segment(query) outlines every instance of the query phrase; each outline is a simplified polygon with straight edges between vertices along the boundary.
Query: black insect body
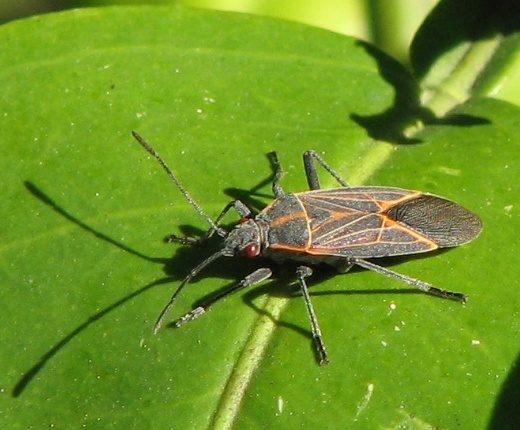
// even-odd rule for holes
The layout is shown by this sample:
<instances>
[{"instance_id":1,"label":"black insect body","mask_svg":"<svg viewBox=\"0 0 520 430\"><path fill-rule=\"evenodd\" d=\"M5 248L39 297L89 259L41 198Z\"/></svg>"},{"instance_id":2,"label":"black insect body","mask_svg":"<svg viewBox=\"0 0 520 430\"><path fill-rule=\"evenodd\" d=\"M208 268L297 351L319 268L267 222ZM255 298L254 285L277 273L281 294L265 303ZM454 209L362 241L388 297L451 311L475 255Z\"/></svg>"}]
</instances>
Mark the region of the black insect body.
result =
<instances>
[{"instance_id":1,"label":"black insect body","mask_svg":"<svg viewBox=\"0 0 520 430\"><path fill-rule=\"evenodd\" d=\"M216 233L224 239L221 249L193 268L177 289L155 323L155 332L159 329L179 293L203 268L222 256L266 257L280 261L289 259L312 265L322 262L332 265L343 272L355 265L398 279L425 292L442 297L466 302L465 294L440 289L430 284L398 273L367 260L376 258L421 253L464 244L476 238L482 229L482 224L478 216L452 201L434 195L392 187L363 186L351 187L314 151L304 152L304 165L310 191L285 194L279 183L283 173L276 154L272 153L275 169L273 185L275 200L255 216L240 200L230 202L214 222L185 189L154 149L135 131L134 136L142 146L158 160L186 199L211 226L207 234L201 239L171 235L171 240L185 244L200 243ZM202 315L216 302L233 293L268 279L273 274L269 268L258 268L234 286L212 297L176 321L174 325L179 326ZM329 362L316 315L310 299L306 280L313 272L308 266L302 265L295 271L306 305L320 364ZM319 164L341 184L340 188L320 189L315 162ZM238 224L229 232L219 227L219 223L232 207L242 217Z\"/></svg>"}]
</instances>

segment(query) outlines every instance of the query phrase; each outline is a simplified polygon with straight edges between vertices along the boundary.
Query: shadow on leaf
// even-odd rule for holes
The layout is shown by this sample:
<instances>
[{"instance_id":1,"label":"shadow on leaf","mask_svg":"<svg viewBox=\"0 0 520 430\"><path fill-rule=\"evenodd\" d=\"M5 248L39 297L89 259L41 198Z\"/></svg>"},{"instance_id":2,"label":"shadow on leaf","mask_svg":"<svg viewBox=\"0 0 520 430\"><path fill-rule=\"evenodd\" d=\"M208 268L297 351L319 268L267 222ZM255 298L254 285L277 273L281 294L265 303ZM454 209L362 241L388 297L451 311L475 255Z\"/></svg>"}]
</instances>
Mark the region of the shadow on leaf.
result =
<instances>
[{"instance_id":1,"label":"shadow on leaf","mask_svg":"<svg viewBox=\"0 0 520 430\"><path fill-rule=\"evenodd\" d=\"M406 135L406 129L415 129L418 124L441 125L450 125L458 127L466 127L484 125L491 123L488 119L474 116L452 113L438 119L429 109L422 106L420 99L420 89L417 82L402 65L389 56L367 43L361 41L357 43L376 61L380 76L395 89L394 104L383 112L373 115L363 115L355 113L350 113L350 119L365 129L370 137L376 140L381 140L397 144L416 144L421 143L420 139Z\"/></svg>"}]
</instances>

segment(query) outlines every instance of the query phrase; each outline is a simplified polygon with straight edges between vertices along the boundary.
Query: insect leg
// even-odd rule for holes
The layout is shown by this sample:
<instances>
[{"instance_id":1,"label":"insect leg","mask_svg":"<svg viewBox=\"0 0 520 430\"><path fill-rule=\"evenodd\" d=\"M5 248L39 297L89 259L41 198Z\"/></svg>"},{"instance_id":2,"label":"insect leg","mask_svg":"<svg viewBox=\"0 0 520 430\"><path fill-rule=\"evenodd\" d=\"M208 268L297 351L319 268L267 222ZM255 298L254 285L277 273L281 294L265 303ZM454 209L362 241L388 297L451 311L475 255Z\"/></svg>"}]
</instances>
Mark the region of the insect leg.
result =
<instances>
[{"instance_id":1,"label":"insect leg","mask_svg":"<svg viewBox=\"0 0 520 430\"><path fill-rule=\"evenodd\" d=\"M468 297L464 294L450 291L438 288L430 284L393 271L365 260L356 258L351 258L352 263L384 275L390 277L392 277L415 287L424 292L441 297L466 303Z\"/></svg>"},{"instance_id":2,"label":"insect leg","mask_svg":"<svg viewBox=\"0 0 520 430\"><path fill-rule=\"evenodd\" d=\"M168 243L175 242L180 243L186 245L197 245L211 238L215 232L219 232L212 227L201 237L180 236L175 234L172 234L165 239ZM214 222L215 226L219 226L224 216L228 213L231 208L235 209L238 214L243 218L248 218L252 216L252 214L245 204L238 200L236 200L228 203L221 212Z\"/></svg>"},{"instance_id":3,"label":"insect leg","mask_svg":"<svg viewBox=\"0 0 520 430\"><path fill-rule=\"evenodd\" d=\"M283 196L285 193L280 185L280 181L284 175L284 172L279 161L278 154L274 151L269 153L270 160L274 171L274 177L272 185L273 194L274 194L276 198Z\"/></svg>"},{"instance_id":4,"label":"insect leg","mask_svg":"<svg viewBox=\"0 0 520 430\"><path fill-rule=\"evenodd\" d=\"M309 267L301 266L296 269L296 275L300 285L305 302L311 325L312 336L318 356L320 365L324 365L329 363L329 359L322 338L321 332L316 315L315 311L311 302L310 297L305 279L306 278L312 275L312 271Z\"/></svg>"},{"instance_id":5,"label":"insect leg","mask_svg":"<svg viewBox=\"0 0 520 430\"><path fill-rule=\"evenodd\" d=\"M349 187L349 184L341 178L337 172L321 157L318 153L313 150L308 150L303 154L304 166L307 180L310 190L316 190L321 188L319 181L318 175L316 169L315 161L319 163L338 183L345 187Z\"/></svg>"},{"instance_id":6,"label":"insect leg","mask_svg":"<svg viewBox=\"0 0 520 430\"><path fill-rule=\"evenodd\" d=\"M207 312L207 311L212 305L228 296L237 292L242 289L259 283L271 277L272 271L267 268L261 268L256 270L244 278L237 284L213 296L174 322L176 327L180 327L187 322L192 320Z\"/></svg>"}]
</instances>

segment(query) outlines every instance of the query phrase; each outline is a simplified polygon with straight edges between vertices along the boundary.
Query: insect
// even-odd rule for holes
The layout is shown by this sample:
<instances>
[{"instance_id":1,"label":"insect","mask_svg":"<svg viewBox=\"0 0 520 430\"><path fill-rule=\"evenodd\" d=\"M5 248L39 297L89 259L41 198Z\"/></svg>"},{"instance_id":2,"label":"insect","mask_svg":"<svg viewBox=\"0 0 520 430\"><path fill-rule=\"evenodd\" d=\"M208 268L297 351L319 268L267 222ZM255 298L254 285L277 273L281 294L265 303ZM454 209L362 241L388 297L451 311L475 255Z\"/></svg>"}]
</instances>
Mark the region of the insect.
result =
<instances>
[{"instance_id":1,"label":"insect","mask_svg":"<svg viewBox=\"0 0 520 430\"><path fill-rule=\"evenodd\" d=\"M274 169L272 189L276 199L255 216L240 200L230 201L215 220L211 219L182 185L156 151L137 133L133 131L133 136L153 156L157 159L184 197L211 226L202 238L171 236L170 241L186 244L199 244L216 234L222 237L221 249L191 269L160 314L153 330L158 331L181 291L200 271L220 257L244 256L251 258L262 256L278 261L290 259L303 263L295 271L306 306L319 364L327 364L329 360L315 311L310 298L306 279L313 274L309 265L326 263L344 272L356 265L399 280L427 293L465 303L467 295L438 288L430 284L383 267L369 260L385 257L423 253L440 248L462 245L476 238L482 230L482 223L478 216L454 202L435 195L393 187L373 186L349 186L315 151L309 150L303 154L304 165L309 191L285 194L280 184L283 172L276 153L271 153ZM236 292L271 278L272 272L269 268L258 268L235 285L211 297L174 322L177 327L202 315L216 302ZM342 187L332 189L321 189L316 167L318 162ZM240 220L229 232L218 225L232 208L239 214Z\"/></svg>"}]
</instances>

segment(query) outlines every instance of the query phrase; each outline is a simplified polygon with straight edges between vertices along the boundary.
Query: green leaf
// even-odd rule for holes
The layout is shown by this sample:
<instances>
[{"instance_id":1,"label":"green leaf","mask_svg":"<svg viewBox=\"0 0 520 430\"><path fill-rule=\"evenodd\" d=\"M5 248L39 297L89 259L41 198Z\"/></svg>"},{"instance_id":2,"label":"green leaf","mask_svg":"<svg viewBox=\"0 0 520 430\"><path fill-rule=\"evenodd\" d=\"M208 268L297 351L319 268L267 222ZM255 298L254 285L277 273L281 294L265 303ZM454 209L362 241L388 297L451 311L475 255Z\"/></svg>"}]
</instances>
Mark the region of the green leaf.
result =
<instances>
[{"instance_id":1,"label":"green leaf","mask_svg":"<svg viewBox=\"0 0 520 430\"><path fill-rule=\"evenodd\" d=\"M420 79L423 90L422 101L440 117L452 108L473 96L491 96L515 103L520 104L519 66L520 56L520 10L515 0L501 0L497 2L490 2L486 0L465 1L455 0L445 0L439 3L422 25L411 46L411 60L416 74Z\"/></svg>"},{"instance_id":2,"label":"green leaf","mask_svg":"<svg viewBox=\"0 0 520 430\"><path fill-rule=\"evenodd\" d=\"M2 305L2 375L1 418L6 428L76 427L81 425L99 428L369 428L482 428L492 419L503 424L511 397L504 390L501 405L493 412L498 394L516 359L518 283L517 254L519 159L518 107L491 99L471 99L440 124L428 126L410 136L403 136L405 126L423 119L416 84L401 66L366 44L347 37L293 23L243 15L172 8L84 9L19 21L0 27L0 129L2 133L1 173L3 186L0 297ZM209 215L214 218L231 198L239 197L256 209L271 201L271 168L265 154L276 149L287 172L281 185L288 191L306 190L300 154L309 147L321 152L329 163L352 184L368 183L418 189L446 196L480 214L485 232L472 244L425 258L411 259L392 267L397 271L471 296L467 306L414 292L394 280L360 270L342 275L317 267L310 291L332 362L321 368L315 363L305 308L289 269L274 280L219 302L209 313L177 330L165 329L152 336L155 318L183 277L212 250L163 244L161 239L171 233L204 231L209 227L176 190L160 167L131 137L130 130L137 130L154 146ZM214 264L185 289L170 315L173 320L189 310L194 302L233 283L264 263L237 258ZM324 187L337 185L323 174ZM373 141L372 135L395 143Z\"/></svg>"}]
</instances>

